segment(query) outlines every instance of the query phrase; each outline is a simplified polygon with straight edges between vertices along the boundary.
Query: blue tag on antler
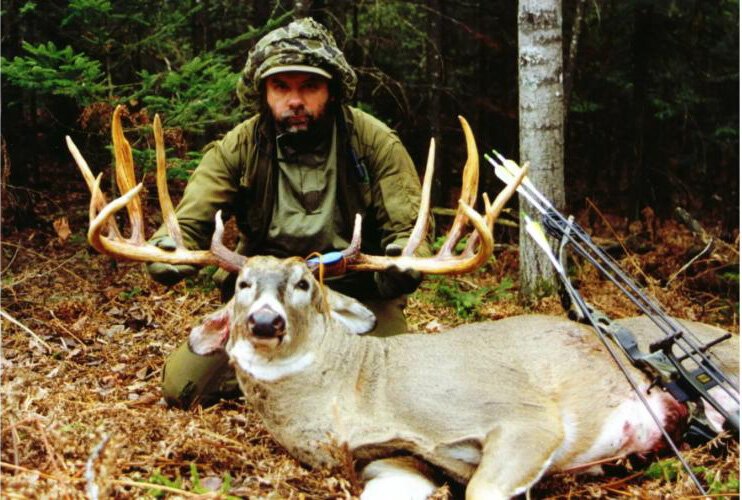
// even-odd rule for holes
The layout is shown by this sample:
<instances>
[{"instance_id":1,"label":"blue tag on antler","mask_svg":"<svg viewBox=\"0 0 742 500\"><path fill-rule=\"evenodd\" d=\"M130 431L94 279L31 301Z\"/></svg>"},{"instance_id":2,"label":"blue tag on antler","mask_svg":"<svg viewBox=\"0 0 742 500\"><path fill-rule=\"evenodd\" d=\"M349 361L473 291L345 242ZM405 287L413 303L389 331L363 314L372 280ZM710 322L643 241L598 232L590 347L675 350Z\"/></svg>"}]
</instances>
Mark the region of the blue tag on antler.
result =
<instances>
[{"instance_id":1,"label":"blue tag on antler","mask_svg":"<svg viewBox=\"0 0 742 500\"><path fill-rule=\"evenodd\" d=\"M334 252L329 252L318 257L314 257L307 259L307 263L316 265L320 264L320 258L323 265L331 265L335 264L339 262L343 259L343 254L339 251L332 251Z\"/></svg>"}]
</instances>

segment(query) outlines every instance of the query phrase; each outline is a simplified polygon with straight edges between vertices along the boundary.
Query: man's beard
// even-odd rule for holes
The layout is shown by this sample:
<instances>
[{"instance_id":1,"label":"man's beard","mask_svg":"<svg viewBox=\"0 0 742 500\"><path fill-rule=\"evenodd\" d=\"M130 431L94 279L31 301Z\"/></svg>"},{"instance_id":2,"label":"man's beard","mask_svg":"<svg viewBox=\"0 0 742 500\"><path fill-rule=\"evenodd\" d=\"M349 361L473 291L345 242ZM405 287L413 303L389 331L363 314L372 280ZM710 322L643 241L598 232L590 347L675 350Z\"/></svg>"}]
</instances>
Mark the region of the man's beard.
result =
<instances>
[{"instance_id":1,"label":"man's beard","mask_svg":"<svg viewBox=\"0 0 742 500\"><path fill-rule=\"evenodd\" d=\"M294 147L298 149L303 149L310 148L318 142L325 138L330 127L330 118L326 108L322 110L316 117L302 108L299 109L286 111L279 117L275 117L276 130L277 134L282 140L287 141Z\"/></svg>"}]
</instances>

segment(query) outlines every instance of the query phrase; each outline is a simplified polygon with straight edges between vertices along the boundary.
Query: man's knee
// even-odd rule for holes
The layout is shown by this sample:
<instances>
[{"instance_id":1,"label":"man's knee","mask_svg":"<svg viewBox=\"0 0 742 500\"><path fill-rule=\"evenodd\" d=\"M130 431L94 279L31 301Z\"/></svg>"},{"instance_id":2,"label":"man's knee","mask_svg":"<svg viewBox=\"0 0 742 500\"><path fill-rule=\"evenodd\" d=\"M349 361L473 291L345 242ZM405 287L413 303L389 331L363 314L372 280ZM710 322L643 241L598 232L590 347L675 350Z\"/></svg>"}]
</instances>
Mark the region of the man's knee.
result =
<instances>
[{"instance_id":1,"label":"man's knee","mask_svg":"<svg viewBox=\"0 0 742 500\"><path fill-rule=\"evenodd\" d=\"M162 384L163 397L169 405L187 409L197 402L204 404L210 404L223 397L229 397L233 393L237 393L236 383L228 383L235 378L229 364L225 353L217 353L206 356L200 356L190 351L185 341L166 359L163 369Z\"/></svg>"},{"instance_id":2,"label":"man's knee","mask_svg":"<svg viewBox=\"0 0 742 500\"><path fill-rule=\"evenodd\" d=\"M404 311L407 301L406 296L402 296L394 299L371 299L362 301L364 305L370 309L375 315L377 320L375 328L367 334L375 336L383 337L406 333L407 331L407 324Z\"/></svg>"}]
</instances>

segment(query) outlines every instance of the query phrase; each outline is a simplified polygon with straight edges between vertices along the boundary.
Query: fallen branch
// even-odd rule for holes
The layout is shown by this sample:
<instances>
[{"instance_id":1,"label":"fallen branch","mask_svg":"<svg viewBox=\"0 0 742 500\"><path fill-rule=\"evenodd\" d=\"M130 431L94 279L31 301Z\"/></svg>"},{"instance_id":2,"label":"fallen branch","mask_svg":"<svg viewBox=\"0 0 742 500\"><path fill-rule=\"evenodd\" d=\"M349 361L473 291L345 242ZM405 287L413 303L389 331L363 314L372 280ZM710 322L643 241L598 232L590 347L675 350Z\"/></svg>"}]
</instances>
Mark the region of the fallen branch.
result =
<instances>
[{"instance_id":1,"label":"fallen branch","mask_svg":"<svg viewBox=\"0 0 742 500\"><path fill-rule=\"evenodd\" d=\"M25 467L18 465L11 464L0 460L0 468L4 468L12 470L19 472L23 472L36 474L42 478L60 481L69 482L81 482L85 480L83 478L69 477L60 477L42 472L38 470Z\"/></svg>"},{"instance_id":2,"label":"fallen branch","mask_svg":"<svg viewBox=\"0 0 742 500\"><path fill-rule=\"evenodd\" d=\"M615 462L621 459L625 458L625 455L617 455L615 456L571 466L559 472L565 474L572 474L587 470L597 465L601 465Z\"/></svg>"},{"instance_id":3,"label":"fallen branch","mask_svg":"<svg viewBox=\"0 0 742 500\"><path fill-rule=\"evenodd\" d=\"M690 215L687 211L680 207L676 207L674 212L676 216L693 234L701 239L704 243L708 243L712 238L699 222ZM739 253L737 245L731 245L719 239L716 239L716 244L738 257Z\"/></svg>"},{"instance_id":4,"label":"fallen branch","mask_svg":"<svg viewBox=\"0 0 742 500\"><path fill-rule=\"evenodd\" d=\"M52 351L51 347L47 343L31 330L11 316L6 312L2 309L0 309L0 316L13 324L17 326L30 335L47 350L50 354Z\"/></svg>"},{"instance_id":5,"label":"fallen branch","mask_svg":"<svg viewBox=\"0 0 742 500\"><path fill-rule=\"evenodd\" d=\"M98 500L100 491L100 486L96 483L95 464L99 457L110 440L110 435L105 435L101 441L95 446L87 460L85 468L86 492L89 499L94 500Z\"/></svg>"},{"instance_id":6,"label":"fallen branch","mask_svg":"<svg viewBox=\"0 0 742 500\"><path fill-rule=\"evenodd\" d=\"M692 258L684 265L677 271L671 275L666 284L665 287L669 286L669 285L677 276L683 272L689 267L698 259L705 254L710 250L714 242L714 238L709 238L706 247L700 252Z\"/></svg>"}]
</instances>

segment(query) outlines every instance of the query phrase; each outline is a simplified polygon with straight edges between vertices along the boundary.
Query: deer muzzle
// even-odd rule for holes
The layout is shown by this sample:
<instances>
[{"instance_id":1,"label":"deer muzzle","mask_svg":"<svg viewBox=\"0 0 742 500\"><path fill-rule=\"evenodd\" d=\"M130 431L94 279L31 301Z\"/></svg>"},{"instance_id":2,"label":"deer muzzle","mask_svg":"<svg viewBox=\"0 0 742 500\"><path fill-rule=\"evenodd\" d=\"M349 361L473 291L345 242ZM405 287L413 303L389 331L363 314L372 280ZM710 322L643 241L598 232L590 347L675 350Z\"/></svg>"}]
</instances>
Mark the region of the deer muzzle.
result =
<instances>
[{"instance_id":1,"label":"deer muzzle","mask_svg":"<svg viewBox=\"0 0 742 500\"><path fill-rule=\"evenodd\" d=\"M274 310L270 306L265 305L254 311L248 316L247 321L249 331L255 339L280 339L284 336L286 323L282 315Z\"/></svg>"}]
</instances>

